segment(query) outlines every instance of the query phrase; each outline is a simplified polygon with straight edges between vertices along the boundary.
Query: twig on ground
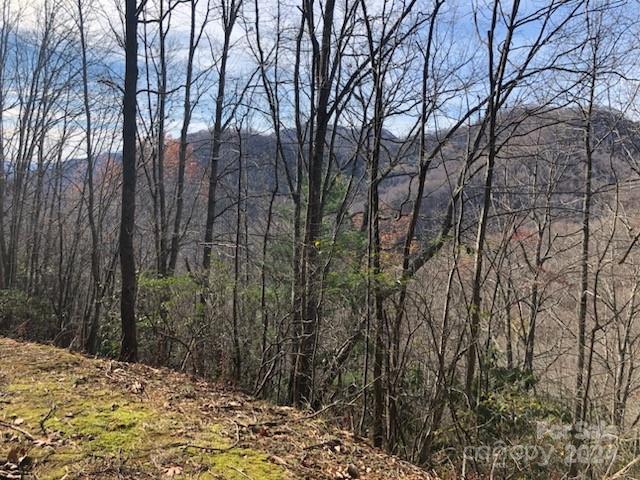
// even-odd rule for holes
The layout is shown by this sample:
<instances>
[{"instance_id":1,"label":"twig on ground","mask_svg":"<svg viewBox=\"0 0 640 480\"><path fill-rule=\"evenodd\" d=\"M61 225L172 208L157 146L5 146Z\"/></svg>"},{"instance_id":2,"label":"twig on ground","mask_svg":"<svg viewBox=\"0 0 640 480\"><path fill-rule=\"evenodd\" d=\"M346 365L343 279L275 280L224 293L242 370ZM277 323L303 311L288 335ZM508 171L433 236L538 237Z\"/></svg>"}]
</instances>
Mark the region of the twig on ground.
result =
<instances>
[{"instance_id":1,"label":"twig on ground","mask_svg":"<svg viewBox=\"0 0 640 480\"><path fill-rule=\"evenodd\" d=\"M195 444L185 443L176 443L164 446L166 447L173 447L192 448L209 452L225 452L233 449L237 447L240 441L240 431L238 423L234 421L234 423L236 429L235 436L235 440L233 444L229 446L221 448L219 447L212 447L199 445Z\"/></svg>"},{"instance_id":2,"label":"twig on ground","mask_svg":"<svg viewBox=\"0 0 640 480\"><path fill-rule=\"evenodd\" d=\"M51 417L56 410L58 406L54 403L52 403L51 407L45 416L39 421L39 425L42 432L42 433L46 435L47 433L45 426L45 422Z\"/></svg>"},{"instance_id":3,"label":"twig on ground","mask_svg":"<svg viewBox=\"0 0 640 480\"><path fill-rule=\"evenodd\" d=\"M243 472L239 469L233 466L230 466L230 468L231 468L240 474L248 479L253 480L253 477L250 476Z\"/></svg>"},{"instance_id":4,"label":"twig on ground","mask_svg":"<svg viewBox=\"0 0 640 480\"><path fill-rule=\"evenodd\" d=\"M640 456L639 456L625 466L613 475L609 477L608 476L608 480L612 480L622 478L624 478L625 474L627 473L629 469L639 462L640 462Z\"/></svg>"},{"instance_id":5,"label":"twig on ground","mask_svg":"<svg viewBox=\"0 0 640 480\"><path fill-rule=\"evenodd\" d=\"M34 441L36 439L30 433L25 430L21 428L6 422L0 421L0 427L3 427L11 429L20 433L25 436L28 440Z\"/></svg>"}]
</instances>

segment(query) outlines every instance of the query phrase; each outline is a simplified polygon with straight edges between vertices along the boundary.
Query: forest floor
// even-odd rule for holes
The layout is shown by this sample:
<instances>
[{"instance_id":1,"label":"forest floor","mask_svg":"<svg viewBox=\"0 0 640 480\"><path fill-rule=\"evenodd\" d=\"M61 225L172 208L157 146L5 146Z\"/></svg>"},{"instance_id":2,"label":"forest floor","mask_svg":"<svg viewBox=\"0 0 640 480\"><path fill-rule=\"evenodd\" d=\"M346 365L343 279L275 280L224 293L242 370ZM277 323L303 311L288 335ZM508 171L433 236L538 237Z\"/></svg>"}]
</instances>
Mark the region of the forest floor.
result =
<instances>
[{"instance_id":1,"label":"forest floor","mask_svg":"<svg viewBox=\"0 0 640 480\"><path fill-rule=\"evenodd\" d=\"M0 338L0 479L143 479L147 478L257 480L302 479L431 479L427 472L371 447L366 441L332 427L318 415L257 400L215 384L204 382L173 371L92 358L52 347Z\"/></svg>"}]
</instances>

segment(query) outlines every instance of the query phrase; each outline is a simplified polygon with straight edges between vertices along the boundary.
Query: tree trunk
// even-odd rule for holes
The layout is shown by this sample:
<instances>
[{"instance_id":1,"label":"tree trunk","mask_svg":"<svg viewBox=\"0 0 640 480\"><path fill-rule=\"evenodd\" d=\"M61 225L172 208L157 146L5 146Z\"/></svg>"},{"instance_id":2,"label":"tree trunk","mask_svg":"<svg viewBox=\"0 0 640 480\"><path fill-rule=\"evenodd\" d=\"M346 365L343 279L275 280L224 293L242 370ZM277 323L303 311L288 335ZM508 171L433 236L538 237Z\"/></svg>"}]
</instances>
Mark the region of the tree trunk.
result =
<instances>
[{"instance_id":1,"label":"tree trunk","mask_svg":"<svg viewBox=\"0 0 640 480\"><path fill-rule=\"evenodd\" d=\"M137 361L136 319L135 314L136 290L136 272L133 240L135 223L136 165L136 95L138 71L137 64L137 8L135 0L126 0L125 7L125 26L126 30L125 47L125 68L123 110L122 202L121 207L120 243L119 247L121 271L121 306L122 340L120 355L120 360L132 362Z\"/></svg>"},{"instance_id":2,"label":"tree trunk","mask_svg":"<svg viewBox=\"0 0 640 480\"><path fill-rule=\"evenodd\" d=\"M322 220L322 209L321 200L325 143L329 120L328 104L331 91L331 81L329 73L329 67L331 47L331 37L335 4L335 0L328 0L324 6L322 40L320 49L314 47L314 63L317 74L317 86L319 90L315 110L315 127L311 155L309 159L309 175L308 182L309 188L303 253L305 284L305 300L302 315L302 335L294 388L294 404L299 405L313 402L313 384L314 376L313 353L315 348L320 309L319 305L322 271L319 256ZM313 3L308 1L305 5L308 28L313 31Z\"/></svg>"}]
</instances>

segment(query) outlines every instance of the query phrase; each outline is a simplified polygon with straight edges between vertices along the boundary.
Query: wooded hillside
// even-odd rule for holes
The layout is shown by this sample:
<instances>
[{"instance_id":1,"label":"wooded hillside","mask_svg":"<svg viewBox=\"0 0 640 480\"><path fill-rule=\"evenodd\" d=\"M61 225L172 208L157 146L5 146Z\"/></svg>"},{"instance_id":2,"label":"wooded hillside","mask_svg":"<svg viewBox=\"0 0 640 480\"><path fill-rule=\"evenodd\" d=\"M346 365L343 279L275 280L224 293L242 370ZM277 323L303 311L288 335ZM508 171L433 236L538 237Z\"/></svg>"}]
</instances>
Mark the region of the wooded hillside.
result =
<instances>
[{"instance_id":1,"label":"wooded hillside","mask_svg":"<svg viewBox=\"0 0 640 480\"><path fill-rule=\"evenodd\" d=\"M453 477L596 478L626 474L639 464L640 410L640 41L640 0L0 0L0 335L52 345L93 356L173 371L224 384L274 405L327 414L330 423L426 470Z\"/></svg>"},{"instance_id":2,"label":"wooded hillside","mask_svg":"<svg viewBox=\"0 0 640 480\"><path fill-rule=\"evenodd\" d=\"M334 428L321 415L270 405L224 387L201 381L163 369L92 359L60 349L0 339L0 479L143 479L148 478L253 480L387 478L422 480L434 478L423 471L373 448L364 440Z\"/></svg>"}]
</instances>

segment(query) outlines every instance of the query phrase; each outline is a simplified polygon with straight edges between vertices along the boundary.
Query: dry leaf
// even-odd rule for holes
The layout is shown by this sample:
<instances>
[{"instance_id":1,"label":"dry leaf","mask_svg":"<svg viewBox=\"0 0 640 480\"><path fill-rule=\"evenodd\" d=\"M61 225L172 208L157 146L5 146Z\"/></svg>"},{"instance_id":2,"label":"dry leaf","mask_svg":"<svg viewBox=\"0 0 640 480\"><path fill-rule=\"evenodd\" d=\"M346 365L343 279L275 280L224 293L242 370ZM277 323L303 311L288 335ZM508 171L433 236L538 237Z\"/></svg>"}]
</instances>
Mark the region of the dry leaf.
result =
<instances>
[{"instance_id":1,"label":"dry leaf","mask_svg":"<svg viewBox=\"0 0 640 480\"><path fill-rule=\"evenodd\" d=\"M287 462L283 459L282 458L275 455L271 455L270 457L270 461L271 460L275 463L282 466L288 466Z\"/></svg>"},{"instance_id":2,"label":"dry leaf","mask_svg":"<svg viewBox=\"0 0 640 480\"><path fill-rule=\"evenodd\" d=\"M130 391L133 393L140 394L144 392L144 386L141 382L137 381L135 381L130 387Z\"/></svg>"},{"instance_id":3,"label":"dry leaf","mask_svg":"<svg viewBox=\"0 0 640 480\"><path fill-rule=\"evenodd\" d=\"M166 476L171 477L171 478L181 474L183 470L182 467L178 466L172 466L167 468L164 472Z\"/></svg>"},{"instance_id":4,"label":"dry leaf","mask_svg":"<svg viewBox=\"0 0 640 480\"><path fill-rule=\"evenodd\" d=\"M7 460L9 463L18 464L19 461L20 449L16 447L14 447L8 452L7 456Z\"/></svg>"},{"instance_id":5,"label":"dry leaf","mask_svg":"<svg viewBox=\"0 0 640 480\"><path fill-rule=\"evenodd\" d=\"M359 471L357 467L353 464L349 464L347 468L347 474L352 478L359 478Z\"/></svg>"}]
</instances>

